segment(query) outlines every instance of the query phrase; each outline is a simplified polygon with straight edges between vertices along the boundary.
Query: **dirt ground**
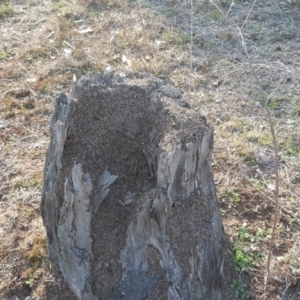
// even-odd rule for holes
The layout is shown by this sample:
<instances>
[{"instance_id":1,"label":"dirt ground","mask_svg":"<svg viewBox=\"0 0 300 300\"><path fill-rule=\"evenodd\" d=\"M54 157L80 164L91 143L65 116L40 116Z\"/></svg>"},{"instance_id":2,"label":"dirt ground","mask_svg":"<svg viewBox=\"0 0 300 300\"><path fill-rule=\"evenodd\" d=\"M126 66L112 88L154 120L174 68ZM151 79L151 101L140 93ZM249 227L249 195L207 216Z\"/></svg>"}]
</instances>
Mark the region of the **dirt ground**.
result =
<instances>
[{"instance_id":1,"label":"dirt ground","mask_svg":"<svg viewBox=\"0 0 300 300\"><path fill-rule=\"evenodd\" d=\"M69 93L72 78L110 68L122 71L140 71L152 73L182 90L194 108L199 109L216 128L213 161L215 179L225 230L229 240L228 259L235 267L235 273L227 287L239 299L300 299L300 210L300 99L299 95L300 73L300 2L291 0L223 1L183 1L175 0L149 1L93 0L53 1L17 0L12 2L0 0L0 257L0 299L55 299L55 292L71 299L66 285L58 275L56 267L47 260L46 238L40 214L40 205L44 159L49 139L49 123L56 95L62 91ZM274 149L270 127L264 107L262 92L267 97L279 148L279 210L268 284L264 284L274 211L275 168ZM258 84L246 57L243 42L246 46Z\"/></svg>"}]
</instances>

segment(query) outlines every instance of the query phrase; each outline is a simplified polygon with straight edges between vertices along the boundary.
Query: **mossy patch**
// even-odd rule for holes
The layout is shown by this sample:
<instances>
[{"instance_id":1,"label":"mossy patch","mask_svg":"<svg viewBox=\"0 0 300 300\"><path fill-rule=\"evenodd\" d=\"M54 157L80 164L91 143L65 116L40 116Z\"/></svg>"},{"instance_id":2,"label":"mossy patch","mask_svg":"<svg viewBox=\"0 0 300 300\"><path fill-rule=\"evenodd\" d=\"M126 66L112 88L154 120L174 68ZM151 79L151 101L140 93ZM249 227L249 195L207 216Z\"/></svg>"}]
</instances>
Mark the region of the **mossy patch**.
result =
<instances>
[{"instance_id":1,"label":"mossy patch","mask_svg":"<svg viewBox=\"0 0 300 300\"><path fill-rule=\"evenodd\" d=\"M163 37L166 42L172 45L184 45L188 43L190 39L190 38L188 35L177 29L172 29L174 30L170 30L163 33Z\"/></svg>"},{"instance_id":2,"label":"mossy patch","mask_svg":"<svg viewBox=\"0 0 300 300\"><path fill-rule=\"evenodd\" d=\"M37 178L33 178L29 179L23 179L17 180L13 183L13 187L17 189L25 188L36 187L41 186L42 182L42 180Z\"/></svg>"},{"instance_id":3,"label":"mossy patch","mask_svg":"<svg viewBox=\"0 0 300 300\"><path fill-rule=\"evenodd\" d=\"M4 19L5 18L13 15L13 7L10 5L0 4L0 19Z\"/></svg>"},{"instance_id":4,"label":"mossy patch","mask_svg":"<svg viewBox=\"0 0 300 300\"><path fill-rule=\"evenodd\" d=\"M164 10L163 13L166 17L174 17L180 14L179 13L179 12L175 10L167 9L168 10Z\"/></svg>"},{"instance_id":5,"label":"mossy patch","mask_svg":"<svg viewBox=\"0 0 300 300\"><path fill-rule=\"evenodd\" d=\"M0 110L1 114L2 112L4 117L7 121L7 119L11 119L15 117L17 112L21 112L19 111L22 110L22 106L20 102L12 96L6 96L2 101L3 106Z\"/></svg>"},{"instance_id":6,"label":"mossy patch","mask_svg":"<svg viewBox=\"0 0 300 300\"><path fill-rule=\"evenodd\" d=\"M300 145L297 143L295 138L291 136L284 138L280 143L279 145L282 150L283 150L286 155L291 156L297 156L300 152Z\"/></svg>"},{"instance_id":7,"label":"mossy patch","mask_svg":"<svg viewBox=\"0 0 300 300\"><path fill-rule=\"evenodd\" d=\"M41 237L39 238L35 238L34 240L34 244L31 250L27 252L27 257L29 260L30 261L36 263L41 264L41 260L45 259L47 256L47 240L45 237Z\"/></svg>"},{"instance_id":8,"label":"mossy patch","mask_svg":"<svg viewBox=\"0 0 300 300\"><path fill-rule=\"evenodd\" d=\"M298 98L297 100L297 104L294 106L292 114L294 117L300 117L300 105L299 101L300 101Z\"/></svg>"},{"instance_id":9,"label":"mossy patch","mask_svg":"<svg viewBox=\"0 0 300 300\"><path fill-rule=\"evenodd\" d=\"M47 56L48 49L47 48L39 47L35 47L37 48L28 49L30 50L26 51L25 57L29 59L35 60L42 59L46 58Z\"/></svg>"},{"instance_id":10,"label":"mossy patch","mask_svg":"<svg viewBox=\"0 0 300 300\"><path fill-rule=\"evenodd\" d=\"M240 156L247 165L250 166L256 165L257 161L255 156L254 153L250 153L240 152Z\"/></svg>"},{"instance_id":11,"label":"mossy patch","mask_svg":"<svg viewBox=\"0 0 300 300\"><path fill-rule=\"evenodd\" d=\"M60 1L56 2L52 2L49 4L49 8L52 13L59 12L64 8L67 7L67 3L63 1Z\"/></svg>"},{"instance_id":12,"label":"mossy patch","mask_svg":"<svg viewBox=\"0 0 300 300\"><path fill-rule=\"evenodd\" d=\"M278 96L280 97L275 97L270 100L269 103L269 108L273 110L276 110L280 108L284 105L288 104L290 101L291 103L291 101L290 97L286 96Z\"/></svg>"},{"instance_id":13,"label":"mossy patch","mask_svg":"<svg viewBox=\"0 0 300 300\"><path fill-rule=\"evenodd\" d=\"M8 53L4 51L0 50L0 60L2 60L6 58L7 56L8 58Z\"/></svg>"},{"instance_id":14,"label":"mossy patch","mask_svg":"<svg viewBox=\"0 0 300 300\"><path fill-rule=\"evenodd\" d=\"M23 108L27 110L31 110L35 108L35 101L33 99L29 99L25 101L24 100L23 107Z\"/></svg>"},{"instance_id":15,"label":"mossy patch","mask_svg":"<svg viewBox=\"0 0 300 300\"><path fill-rule=\"evenodd\" d=\"M41 268L43 264L45 264L48 255L47 250L47 241L46 237L36 237L33 241L33 245L31 249L27 251L26 256L28 260L30 267L27 269L22 273L21 278L25 281L26 285L27 285L32 288L35 283L36 285L38 277L41 277L44 272L44 268Z\"/></svg>"}]
</instances>

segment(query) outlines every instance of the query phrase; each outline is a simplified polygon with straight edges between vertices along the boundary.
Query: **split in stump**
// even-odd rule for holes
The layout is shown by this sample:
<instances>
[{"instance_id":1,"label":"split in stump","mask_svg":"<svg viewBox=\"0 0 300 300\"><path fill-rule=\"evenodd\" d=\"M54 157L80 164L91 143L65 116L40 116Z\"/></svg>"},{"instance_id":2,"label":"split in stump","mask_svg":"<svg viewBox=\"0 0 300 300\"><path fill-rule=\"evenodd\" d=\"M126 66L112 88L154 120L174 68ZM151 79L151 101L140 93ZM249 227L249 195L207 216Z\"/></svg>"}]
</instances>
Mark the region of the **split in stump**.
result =
<instances>
[{"instance_id":1,"label":"split in stump","mask_svg":"<svg viewBox=\"0 0 300 300\"><path fill-rule=\"evenodd\" d=\"M192 109L178 90L151 75L141 74L113 75L110 71L73 82L72 92L74 100L69 100L63 93L57 98L55 110L51 122L51 139L46 158L42 204L42 214L48 237L49 258L58 264L61 272L70 288L79 299L125 299L129 300L150 299L195 299L199 300L222 299L221 283L223 268L222 244L223 234L222 223L218 207L211 165L211 157L213 145L213 128L200 113Z\"/></svg>"}]
</instances>

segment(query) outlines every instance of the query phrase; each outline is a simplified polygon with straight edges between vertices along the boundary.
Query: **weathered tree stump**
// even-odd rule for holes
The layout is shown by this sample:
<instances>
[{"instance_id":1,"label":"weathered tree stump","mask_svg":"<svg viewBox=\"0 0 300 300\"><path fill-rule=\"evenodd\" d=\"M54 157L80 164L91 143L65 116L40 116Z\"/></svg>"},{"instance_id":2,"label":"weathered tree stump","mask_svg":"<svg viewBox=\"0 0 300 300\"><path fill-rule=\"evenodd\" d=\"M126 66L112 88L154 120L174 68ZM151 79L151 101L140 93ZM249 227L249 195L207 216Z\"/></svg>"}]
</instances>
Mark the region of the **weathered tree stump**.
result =
<instances>
[{"instance_id":1,"label":"weathered tree stump","mask_svg":"<svg viewBox=\"0 0 300 300\"><path fill-rule=\"evenodd\" d=\"M51 139L46 159L42 204L42 214L48 237L49 258L58 264L61 272L78 299L126 299L130 300L149 299L222 299L221 283L223 263L222 246L223 232L221 219L218 208L211 166L211 156L213 145L213 128L199 112L191 109L178 90L149 75L137 74L117 75L108 72L73 82L72 101L62 94L57 98L55 110L51 122Z\"/></svg>"}]
</instances>

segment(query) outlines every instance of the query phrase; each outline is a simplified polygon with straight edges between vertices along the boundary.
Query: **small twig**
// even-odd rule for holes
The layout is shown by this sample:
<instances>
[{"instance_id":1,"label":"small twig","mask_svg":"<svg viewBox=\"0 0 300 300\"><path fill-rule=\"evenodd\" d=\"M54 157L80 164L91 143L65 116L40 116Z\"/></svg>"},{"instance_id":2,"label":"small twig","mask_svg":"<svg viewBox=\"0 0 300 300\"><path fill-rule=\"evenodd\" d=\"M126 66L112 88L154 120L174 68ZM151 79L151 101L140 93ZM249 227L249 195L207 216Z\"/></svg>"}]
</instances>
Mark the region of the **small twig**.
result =
<instances>
[{"instance_id":1,"label":"small twig","mask_svg":"<svg viewBox=\"0 0 300 300\"><path fill-rule=\"evenodd\" d=\"M190 26L190 70L189 91L189 96L190 98L191 88L191 81L193 69L193 35L193 31L194 13L193 4L193 0L190 0L190 4L191 8L190 17L191 21Z\"/></svg>"},{"instance_id":2,"label":"small twig","mask_svg":"<svg viewBox=\"0 0 300 300\"><path fill-rule=\"evenodd\" d=\"M27 128L17 119L15 120L25 129L29 132L33 134L35 133L31 130Z\"/></svg>"},{"instance_id":3,"label":"small twig","mask_svg":"<svg viewBox=\"0 0 300 300\"><path fill-rule=\"evenodd\" d=\"M219 7L211 0L210 1L221 13L227 22L231 25L235 27L238 31L248 64L252 73L254 77L263 99L265 103L265 109L270 126L273 143L275 155L275 199L274 218L273 222L271 239L269 247L267 262L267 275L264 284L265 290L267 285L268 279L270 275L270 266L273 246L274 244L276 228L278 212L279 203L278 199L279 191L279 164L278 145L274 127L272 118L270 110L268 106L268 100L258 78L257 74L254 69L252 62L249 56L246 44L244 40L244 37L241 31L251 12L257 0L254 0L253 4L246 18L242 27L241 28L233 22L232 22L227 18Z\"/></svg>"},{"instance_id":4,"label":"small twig","mask_svg":"<svg viewBox=\"0 0 300 300\"><path fill-rule=\"evenodd\" d=\"M44 19L40 19L33 23L32 24L32 25L36 25L41 23L47 20L47 18L42 18Z\"/></svg>"},{"instance_id":5,"label":"small twig","mask_svg":"<svg viewBox=\"0 0 300 300\"><path fill-rule=\"evenodd\" d=\"M58 55L59 53L59 52L55 47L48 45L47 46L47 47L55 50Z\"/></svg>"},{"instance_id":6,"label":"small twig","mask_svg":"<svg viewBox=\"0 0 300 300\"><path fill-rule=\"evenodd\" d=\"M231 23L223 12L218 6L219 5L215 4L212 0L209 0L212 5L219 11L227 22L231 25L233 25Z\"/></svg>"},{"instance_id":7,"label":"small twig","mask_svg":"<svg viewBox=\"0 0 300 300\"><path fill-rule=\"evenodd\" d=\"M270 110L268 106L268 100L262 88L259 80L257 74L254 69L251 61L249 57L246 45L244 41L242 33L239 27L236 26L238 30L241 37L242 43L249 66L252 73L255 78L257 85L258 86L262 96L265 103L265 107L264 108L266 112L270 127L272 136L275 155L275 208L271 239L269 247L267 262L267 281L270 274L270 266L272 253L272 250L274 243L276 228L278 214L278 210L279 180L279 161L278 146L277 139L274 127Z\"/></svg>"},{"instance_id":8,"label":"small twig","mask_svg":"<svg viewBox=\"0 0 300 300\"><path fill-rule=\"evenodd\" d=\"M231 4L226 14L226 19L227 19L230 12L231 8L235 5L234 0L232 0Z\"/></svg>"},{"instance_id":9,"label":"small twig","mask_svg":"<svg viewBox=\"0 0 300 300\"><path fill-rule=\"evenodd\" d=\"M9 28L8 29L9 31L20 37L22 36L22 35L13 30Z\"/></svg>"},{"instance_id":10,"label":"small twig","mask_svg":"<svg viewBox=\"0 0 300 300\"><path fill-rule=\"evenodd\" d=\"M21 65L21 63L18 63L18 64L21 68L22 69L29 74L31 73L26 69L26 68Z\"/></svg>"},{"instance_id":11,"label":"small twig","mask_svg":"<svg viewBox=\"0 0 300 300\"><path fill-rule=\"evenodd\" d=\"M63 42L67 45L73 49L76 49L76 47L75 47L69 43L65 40Z\"/></svg>"},{"instance_id":12,"label":"small twig","mask_svg":"<svg viewBox=\"0 0 300 300\"><path fill-rule=\"evenodd\" d=\"M286 287L282 294L282 299L284 295L290 286L291 284L292 283L288 283L286 286ZM280 290L279 289L279 291L280 291Z\"/></svg>"},{"instance_id":13,"label":"small twig","mask_svg":"<svg viewBox=\"0 0 300 300\"><path fill-rule=\"evenodd\" d=\"M20 21L20 22L16 24L20 24L23 23L23 22L27 16L26 14Z\"/></svg>"},{"instance_id":14,"label":"small twig","mask_svg":"<svg viewBox=\"0 0 300 300\"><path fill-rule=\"evenodd\" d=\"M26 82L25 84L31 93L36 97L38 97L38 96L30 87Z\"/></svg>"},{"instance_id":15,"label":"small twig","mask_svg":"<svg viewBox=\"0 0 300 300\"><path fill-rule=\"evenodd\" d=\"M273 203L275 203L275 200L270 197L256 187L244 173L242 169L240 167L241 172L244 177L252 187L264 197ZM297 218L297 217L285 208L282 206L278 204L278 206L282 211L288 215L293 218ZM292 225L295 227L299 229L300 229L300 226L296 225Z\"/></svg>"},{"instance_id":16,"label":"small twig","mask_svg":"<svg viewBox=\"0 0 300 300\"><path fill-rule=\"evenodd\" d=\"M149 73L149 70L145 63L143 58L141 54L140 57L140 59L147 73L148 71Z\"/></svg>"},{"instance_id":17,"label":"small twig","mask_svg":"<svg viewBox=\"0 0 300 300\"><path fill-rule=\"evenodd\" d=\"M242 32L242 30L246 24L251 13L255 5L257 0L254 0L254 1L246 17L246 18L243 23L240 29Z\"/></svg>"}]
</instances>

